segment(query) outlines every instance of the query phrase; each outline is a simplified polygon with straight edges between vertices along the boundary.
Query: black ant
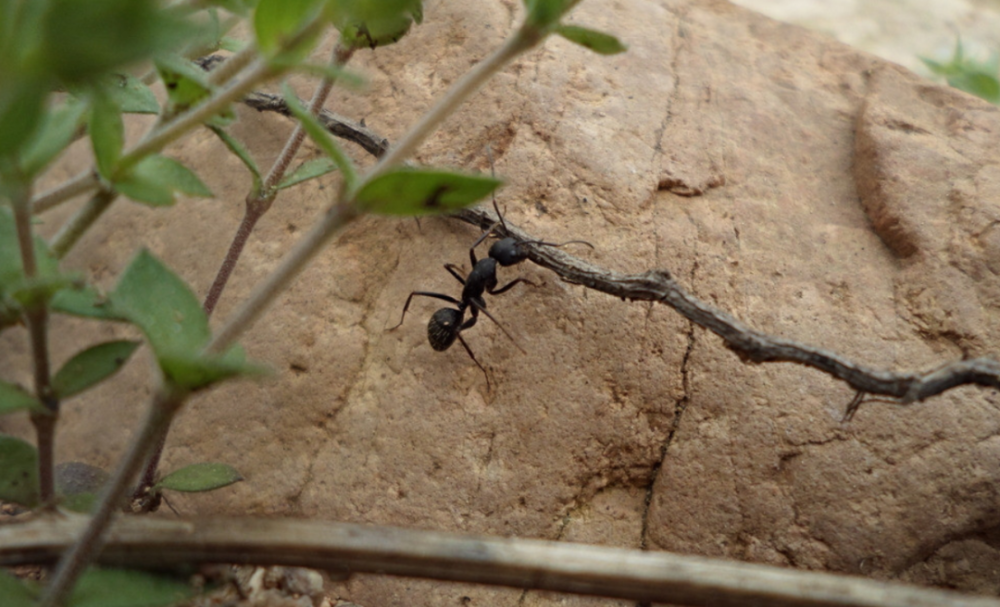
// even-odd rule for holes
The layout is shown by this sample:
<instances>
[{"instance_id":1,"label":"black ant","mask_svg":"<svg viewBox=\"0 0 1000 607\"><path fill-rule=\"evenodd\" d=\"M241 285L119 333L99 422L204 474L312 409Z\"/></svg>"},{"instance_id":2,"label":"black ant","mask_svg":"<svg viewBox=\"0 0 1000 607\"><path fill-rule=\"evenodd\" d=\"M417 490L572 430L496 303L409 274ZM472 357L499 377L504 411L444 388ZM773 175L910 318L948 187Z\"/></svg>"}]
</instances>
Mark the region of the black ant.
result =
<instances>
[{"instance_id":1,"label":"black ant","mask_svg":"<svg viewBox=\"0 0 1000 607\"><path fill-rule=\"evenodd\" d=\"M490 382L488 372L476 358L460 333L476 324L480 311L493 321L521 351L525 352L511 335L486 309L484 294L499 295L521 282L537 287L538 285L524 278L518 278L499 288L496 273L497 265L510 266L520 263L528 258L529 248L523 245L540 245L560 247L572 243L581 243L594 248L591 244L584 241L575 240L564 243L552 243L541 241L520 241L512 237L503 238L492 244L487 257L477 260L475 248L487 238L501 224L506 232L507 227L494 198L493 204L499 219L483 232L470 248L469 252L472 269L467 277L462 276L460 267L449 263L444 265L445 269L464 285L460 300L444 294L421 291L412 292L406 300L400 322L389 331L400 327L413 297L418 295L440 299L454 304L457 308L443 308L435 312L428 323L428 340L435 351L446 351L457 339L484 374L489 388ZM471 309L471 318L464 320L465 309Z\"/></svg>"}]
</instances>

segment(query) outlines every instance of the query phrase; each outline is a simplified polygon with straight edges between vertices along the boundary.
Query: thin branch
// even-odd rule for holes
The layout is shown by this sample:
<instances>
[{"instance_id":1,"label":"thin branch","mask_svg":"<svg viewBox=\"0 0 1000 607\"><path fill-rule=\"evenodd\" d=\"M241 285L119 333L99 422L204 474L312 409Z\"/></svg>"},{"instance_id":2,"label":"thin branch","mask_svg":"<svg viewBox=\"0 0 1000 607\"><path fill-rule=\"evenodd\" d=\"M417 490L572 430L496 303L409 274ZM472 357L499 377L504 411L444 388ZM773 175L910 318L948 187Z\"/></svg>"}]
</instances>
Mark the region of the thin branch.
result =
<instances>
[{"instance_id":1,"label":"thin branch","mask_svg":"<svg viewBox=\"0 0 1000 607\"><path fill-rule=\"evenodd\" d=\"M49 317L47 303L43 298L33 297L31 303L25 306L24 316L29 334L31 347L35 394L49 411L45 413L33 413L30 418L36 432L38 455L38 472L40 497L43 502L50 502L55 496L53 471L54 467L55 427L60 404L52 389L50 355L48 341L48 325ZM16 184L11 197L19 249L25 278L29 281L38 277L38 261L36 257L34 234L31 225L30 188Z\"/></svg>"},{"instance_id":2,"label":"thin branch","mask_svg":"<svg viewBox=\"0 0 1000 607\"><path fill-rule=\"evenodd\" d=\"M698 299L684 290L666 270L654 269L641 274L626 275L600 268L554 248L527 244L531 261L555 272L566 282L577 284L624 299L659 302L669 306L691 321L721 337L727 347L735 352L743 361L752 363L789 362L815 368L845 382L860 393L888 396L898 400L900 405L924 400L958 386L968 384L1000 388L1000 363L990 357L955 361L925 372L897 372L872 369L825 350L780 337L773 337L752 329L729 314ZM465 210L455 217L484 229L498 221L490 212L481 210ZM497 227L496 232L502 236L510 236L526 241L538 240L507 223L507 228Z\"/></svg>"},{"instance_id":3,"label":"thin branch","mask_svg":"<svg viewBox=\"0 0 1000 607\"><path fill-rule=\"evenodd\" d=\"M118 195L114 190L100 189L64 224L50 242L50 248L55 258L62 259L69 250L77 243L79 239L110 206Z\"/></svg>"},{"instance_id":4,"label":"thin branch","mask_svg":"<svg viewBox=\"0 0 1000 607\"><path fill-rule=\"evenodd\" d=\"M385 574L603 596L640 601L698 606L843 607L1000 607L997 598L963 595L955 592L854 577L667 553L518 538L501 538L318 521L217 518L185 521L127 517L115 521L99 560L108 565L160 568L190 568L191 564L229 562L310 567L315 569ZM46 518L0 527L0 565L9 566L52 561L87 524L87 517L72 515L56 519Z\"/></svg>"},{"instance_id":5,"label":"thin branch","mask_svg":"<svg viewBox=\"0 0 1000 607\"><path fill-rule=\"evenodd\" d=\"M172 419L182 405L187 394L163 386L155 395L142 425L119 462L118 467L102 493L99 505L92 518L86 519L58 550L61 555L57 566L39 601L39 607L57 607L63 604L81 572L93 559L103 546L109 524L114 513L118 511L127 498L129 484L167 430Z\"/></svg>"},{"instance_id":6,"label":"thin branch","mask_svg":"<svg viewBox=\"0 0 1000 607\"><path fill-rule=\"evenodd\" d=\"M317 116L323 126L335 136L351 141L360 146L375 157L381 157L389 148L389 142L363 125L324 109L318 112ZM253 91L245 96L242 100L244 104L261 112L267 111L276 112L287 117L292 118L292 114L284 99L278 95L257 91ZM196 61L203 69L212 70L225 59L218 55L209 55Z\"/></svg>"}]
</instances>

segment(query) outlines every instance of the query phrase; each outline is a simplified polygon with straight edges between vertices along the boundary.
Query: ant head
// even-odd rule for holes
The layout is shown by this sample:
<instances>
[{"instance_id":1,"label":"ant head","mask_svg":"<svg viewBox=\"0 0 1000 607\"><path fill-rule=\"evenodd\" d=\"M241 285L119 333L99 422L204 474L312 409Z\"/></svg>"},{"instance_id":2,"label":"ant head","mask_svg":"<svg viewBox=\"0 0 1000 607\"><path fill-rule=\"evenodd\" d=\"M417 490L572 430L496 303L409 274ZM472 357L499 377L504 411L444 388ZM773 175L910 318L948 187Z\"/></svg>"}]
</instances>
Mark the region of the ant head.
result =
<instances>
[{"instance_id":1,"label":"ant head","mask_svg":"<svg viewBox=\"0 0 1000 607\"><path fill-rule=\"evenodd\" d=\"M527 256L525 251L520 247L518 241L511 237L506 237L493 243L488 254L490 258L494 259L502 266L512 266L525 260Z\"/></svg>"},{"instance_id":2,"label":"ant head","mask_svg":"<svg viewBox=\"0 0 1000 607\"><path fill-rule=\"evenodd\" d=\"M428 323L428 340L433 349L437 351L443 351L448 349L455 341L459 333L464 313L460 310L449 308L443 308L435 312Z\"/></svg>"}]
</instances>

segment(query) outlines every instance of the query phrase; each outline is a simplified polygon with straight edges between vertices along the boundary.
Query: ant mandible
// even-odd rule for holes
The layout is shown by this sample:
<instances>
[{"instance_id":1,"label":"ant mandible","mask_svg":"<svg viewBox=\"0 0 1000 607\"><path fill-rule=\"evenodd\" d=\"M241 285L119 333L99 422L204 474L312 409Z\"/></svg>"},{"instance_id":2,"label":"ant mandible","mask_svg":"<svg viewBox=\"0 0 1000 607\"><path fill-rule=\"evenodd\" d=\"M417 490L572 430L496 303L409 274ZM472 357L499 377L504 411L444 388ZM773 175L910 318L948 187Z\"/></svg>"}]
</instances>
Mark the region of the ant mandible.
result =
<instances>
[{"instance_id":1,"label":"ant mandible","mask_svg":"<svg viewBox=\"0 0 1000 607\"><path fill-rule=\"evenodd\" d=\"M408 297L404 306L400 323L388 330L394 330L403 324L407 310L414 296L424 296L440 299L454 304L457 308L442 308L435 312L428 323L428 340L435 351L446 351L457 339L472 359L483 372L489 389L490 385L489 375L460 334L475 325L480 311L491 319L521 351L525 352L509 332L486 309L484 294L499 295L521 282L537 287L538 285L524 278L518 278L499 288L496 273L497 265L510 266L523 262L528 258L529 250L525 245L540 245L560 247L572 243L585 244L593 248L591 244L584 241L575 240L562 243L552 243L541 241L520 241L511 237L502 238L492 245L486 258L478 260L474 249L500 225L509 233L506 224L494 198L492 203L499 219L483 232L470 248L469 252L472 269L466 277L462 276L460 267L450 263L444 265L445 269L464 286L460 300L444 294L422 291L413 291ZM471 317L467 320L463 319L466 309L470 309Z\"/></svg>"}]
</instances>

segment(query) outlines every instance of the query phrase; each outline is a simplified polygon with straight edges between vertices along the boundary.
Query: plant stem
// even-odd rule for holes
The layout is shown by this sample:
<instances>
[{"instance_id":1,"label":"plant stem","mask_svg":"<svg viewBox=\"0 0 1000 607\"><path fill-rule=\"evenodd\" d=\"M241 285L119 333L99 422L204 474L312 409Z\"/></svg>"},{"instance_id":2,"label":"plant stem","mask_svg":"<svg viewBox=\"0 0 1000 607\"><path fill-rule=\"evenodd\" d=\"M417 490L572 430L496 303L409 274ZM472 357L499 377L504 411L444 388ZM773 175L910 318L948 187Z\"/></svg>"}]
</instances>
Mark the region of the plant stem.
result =
<instances>
[{"instance_id":1,"label":"plant stem","mask_svg":"<svg viewBox=\"0 0 1000 607\"><path fill-rule=\"evenodd\" d=\"M116 191L101 189L90 198L87 203L74 214L60 229L50 242L49 246L56 258L61 259L78 241L86 231L110 206L118 195Z\"/></svg>"},{"instance_id":2,"label":"plant stem","mask_svg":"<svg viewBox=\"0 0 1000 607\"><path fill-rule=\"evenodd\" d=\"M331 236L358 217L359 213L352 204L335 204L310 231L286 256L279 265L249 296L220 330L205 350L212 352L220 352L230 345L255 322L260 315L271 303L305 267L315 254L319 252Z\"/></svg>"},{"instance_id":3,"label":"plant stem","mask_svg":"<svg viewBox=\"0 0 1000 607\"><path fill-rule=\"evenodd\" d=\"M358 217L359 211L354 207L353 192L343 192L342 197L285 258L270 276L254 290L242 305L225 324L206 349L215 352L224 350L255 322L260 315L323 246L333 234ZM354 189L359 190L388 168L405 160L445 118L485 82L519 54L528 50L544 39L544 34L529 26L522 26L505 44L458 81L438 104L407 133L396 147L390 149L375 167Z\"/></svg>"},{"instance_id":4,"label":"plant stem","mask_svg":"<svg viewBox=\"0 0 1000 607\"><path fill-rule=\"evenodd\" d=\"M416 149L459 105L516 56L532 48L544 39L544 35L534 28L524 25L513 34L497 51L480 63L453 85L447 94L394 146L385 154L364 181L358 188L359 189L389 168L404 161L412 155Z\"/></svg>"},{"instance_id":5,"label":"plant stem","mask_svg":"<svg viewBox=\"0 0 1000 607\"><path fill-rule=\"evenodd\" d=\"M39 607L58 607L63 604L80 574L102 547L104 534L113 515L121 506L128 493L129 482L134 478L142 464L165 434L173 417L180 408L187 396L186 392L165 384L157 391L143 424L121 460L117 469L105 489L97 509L85 530L73 545L62 555L49 583L41 595Z\"/></svg>"},{"instance_id":6,"label":"plant stem","mask_svg":"<svg viewBox=\"0 0 1000 607\"><path fill-rule=\"evenodd\" d=\"M71 179L43 193L33 200L31 204L31 213L38 214L47 211L74 197L99 187L100 183L96 172L91 168Z\"/></svg>"},{"instance_id":7,"label":"plant stem","mask_svg":"<svg viewBox=\"0 0 1000 607\"><path fill-rule=\"evenodd\" d=\"M59 411L59 402L52 391L50 369L50 359L47 336L48 322L47 302L42 297L31 297L30 302L25 308L24 315L31 344L35 394L48 410L48 413L33 413L30 417L35 429L38 454L39 495L42 502L50 502L55 496L53 470L55 426ZM24 276L29 282L38 275L38 264L35 254L34 239L31 227L30 188L23 183L12 195L12 205Z\"/></svg>"},{"instance_id":8,"label":"plant stem","mask_svg":"<svg viewBox=\"0 0 1000 607\"><path fill-rule=\"evenodd\" d=\"M207 315L211 315L220 297L256 224L270 208L276 196L276 187L285 174L293 158L301 146L305 136L305 131L301 124L297 124L293 132L258 190L250 192L246 200L245 213L224 260L205 299L204 306ZM309 113L318 114L333 87L333 79L323 77L308 106ZM336 44L330 63L337 68L345 65L355 50Z\"/></svg>"}]
</instances>

